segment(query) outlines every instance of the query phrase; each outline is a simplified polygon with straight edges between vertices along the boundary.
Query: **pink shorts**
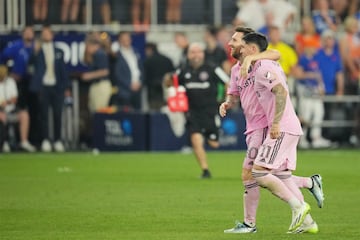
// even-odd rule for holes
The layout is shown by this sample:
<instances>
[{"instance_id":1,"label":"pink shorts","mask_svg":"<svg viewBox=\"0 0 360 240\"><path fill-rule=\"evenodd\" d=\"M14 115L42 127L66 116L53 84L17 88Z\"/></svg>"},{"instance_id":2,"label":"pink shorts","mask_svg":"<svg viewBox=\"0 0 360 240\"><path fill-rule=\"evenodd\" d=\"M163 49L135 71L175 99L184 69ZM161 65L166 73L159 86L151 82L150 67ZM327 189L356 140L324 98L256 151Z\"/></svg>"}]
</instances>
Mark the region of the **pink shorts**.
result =
<instances>
[{"instance_id":1,"label":"pink shorts","mask_svg":"<svg viewBox=\"0 0 360 240\"><path fill-rule=\"evenodd\" d=\"M261 145L266 137L268 128L261 128L263 129L258 129L253 131L246 136L247 151L243 164L243 168L246 169L252 169L254 162L255 159L258 153L258 150Z\"/></svg>"},{"instance_id":2,"label":"pink shorts","mask_svg":"<svg viewBox=\"0 0 360 240\"><path fill-rule=\"evenodd\" d=\"M271 139L269 134L259 149L259 151L254 163L259 166L270 169L275 170L285 170L287 169L292 171L296 169L297 150L297 146L300 136L290 134L282 132L280 137L277 139Z\"/></svg>"}]
</instances>

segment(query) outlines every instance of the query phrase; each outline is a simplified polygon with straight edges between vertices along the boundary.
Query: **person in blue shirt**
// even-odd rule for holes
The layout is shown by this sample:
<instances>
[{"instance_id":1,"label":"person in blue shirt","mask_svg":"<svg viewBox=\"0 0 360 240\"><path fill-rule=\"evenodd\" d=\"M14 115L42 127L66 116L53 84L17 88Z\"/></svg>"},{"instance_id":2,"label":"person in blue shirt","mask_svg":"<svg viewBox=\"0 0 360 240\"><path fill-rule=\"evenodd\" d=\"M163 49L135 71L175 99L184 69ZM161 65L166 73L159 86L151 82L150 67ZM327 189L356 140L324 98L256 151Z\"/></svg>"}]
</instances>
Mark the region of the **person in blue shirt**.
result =
<instances>
[{"instance_id":1,"label":"person in blue shirt","mask_svg":"<svg viewBox=\"0 0 360 240\"><path fill-rule=\"evenodd\" d=\"M304 148L309 148L310 145L307 140L307 134L310 126L311 128L310 136L312 148L323 148L332 146L329 140L323 138L321 125L323 121L325 112L322 97L324 93L324 85L322 76L317 62L315 58L316 48L312 47L306 47L304 50L304 54L299 57L299 61L294 71L296 80L296 90L298 98L298 115L301 120L304 134L300 140L299 147Z\"/></svg>"},{"instance_id":2,"label":"person in blue shirt","mask_svg":"<svg viewBox=\"0 0 360 240\"><path fill-rule=\"evenodd\" d=\"M0 55L0 64L4 64L11 65L10 76L16 80L19 95L17 103L18 117L19 121L20 141L20 148L26 151L33 152L36 150L35 148L29 141L30 118L28 108L29 110L29 82L31 77L28 71L28 62L31 55L33 51L34 33L32 26L26 26L22 32L22 38L18 40L9 43L5 48Z\"/></svg>"},{"instance_id":3,"label":"person in blue shirt","mask_svg":"<svg viewBox=\"0 0 360 240\"><path fill-rule=\"evenodd\" d=\"M319 69L321 73L324 82L325 92L326 95L336 95L340 96L344 94L344 76L342 60L337 46L337 42L335 38L335 33L330 30L325 30L321 36L322 46L315 55L314 57L318 63Z\"/></svg>"}]
</instances>

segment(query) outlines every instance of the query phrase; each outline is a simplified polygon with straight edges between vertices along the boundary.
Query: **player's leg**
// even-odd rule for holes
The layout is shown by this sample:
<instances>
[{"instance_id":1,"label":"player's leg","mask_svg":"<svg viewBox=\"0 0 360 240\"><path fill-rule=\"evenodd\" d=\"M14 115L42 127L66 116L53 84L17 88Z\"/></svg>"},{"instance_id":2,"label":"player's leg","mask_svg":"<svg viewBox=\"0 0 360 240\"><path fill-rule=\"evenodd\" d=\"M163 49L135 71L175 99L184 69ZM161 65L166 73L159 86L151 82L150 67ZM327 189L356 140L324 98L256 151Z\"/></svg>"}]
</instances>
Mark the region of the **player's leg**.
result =
<instances>
[{"instance_id":1,"label":"player's leg","mask_svg":"<svg viewBox=\"0 0 360 240\"><path fill-rule=\"evenodd\" d=\"M285 184L281 179L275 176L272 172L275 169L285 169L281 166L285 166L291 170L295 169L296 165L296 157L292 162L288 162L287 156L289 149L295 148L296 152L296 147L299 137L283 133L278 139L272 139L269 137L265 138L264 144L260 147L259 152L256 158L252 172L259 185L267 189L276 196L288 203L292 210L293 216L289 230L293 231L301 225L310 209L310 206L306 203L298 199L298 198ZM289 177L291 177L291 173Z\"/></svg>"},{"instance_id":2,"label":"player's leg","mask_svg":"<svg viewBox=\"0 0 360 240\"><path fill-rule=\"evenodd\" d=\"M309 190L316 200L319 208L322 208L324 203L324 196L323 189L322 178L320 174L315 174L310 177L299 177L301 176L292 175L292 178L298 188L305 188Z\"/></svg>"},{"instance_id":3,"label":"player's leg","mask_svg":"<svg viewBox=\"0 0 360 240\"><path fill-rule=\"evenodd\" d=\"M260 195L259 185L253 177L252 178L251 170L258 152L258 149L264 140L266 136L267 128L257 130L247 135L246 140L248 150L245 158L243 163L242 176L242 181L245 189L243 197L244 219L242 223L238 222L234 228L225 230L224 233L252 233L257 231L256 226L256 216Z\"/></svg>"}]
</instances>

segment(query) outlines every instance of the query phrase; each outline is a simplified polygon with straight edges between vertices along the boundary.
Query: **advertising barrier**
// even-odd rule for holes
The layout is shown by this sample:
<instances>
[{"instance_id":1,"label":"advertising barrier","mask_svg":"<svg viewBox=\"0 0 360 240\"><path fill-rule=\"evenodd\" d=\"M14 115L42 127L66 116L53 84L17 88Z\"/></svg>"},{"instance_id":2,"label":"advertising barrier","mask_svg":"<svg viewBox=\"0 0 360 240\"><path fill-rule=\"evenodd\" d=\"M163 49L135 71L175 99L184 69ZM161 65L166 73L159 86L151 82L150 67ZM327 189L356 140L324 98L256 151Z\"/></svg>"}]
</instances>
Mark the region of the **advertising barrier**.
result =
<instances>
[{"instance_id":1,"label":"advertising barrier","mask_svg":"<svg viewBox=\"0 0 360 240\"><path fill-rule=\"evenodd\" d=\"M126 113L106 114L98 113L94 115L93 126L94 130L93 139L94 147L102 151L179 151L190 146L189 137L188 133L185 128L185 117L179 113L151 113L147 114L141 113ZM242 112L229 112L227 116L221 120L221 126L219 138L220 146L219 150L245 150L246 146L244 133L245 129L245 120Z\"/></svg>"}]
</instances>

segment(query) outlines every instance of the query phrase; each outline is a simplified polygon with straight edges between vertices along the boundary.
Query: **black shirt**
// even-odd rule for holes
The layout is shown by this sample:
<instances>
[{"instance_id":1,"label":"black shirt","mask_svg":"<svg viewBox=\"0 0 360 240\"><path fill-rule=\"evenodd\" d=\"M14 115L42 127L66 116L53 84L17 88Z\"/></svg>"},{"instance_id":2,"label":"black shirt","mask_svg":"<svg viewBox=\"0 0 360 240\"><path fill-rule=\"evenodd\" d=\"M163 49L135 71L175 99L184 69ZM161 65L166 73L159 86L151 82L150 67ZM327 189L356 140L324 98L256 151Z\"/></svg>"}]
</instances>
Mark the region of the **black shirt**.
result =
<instances>
[{"instance_id":1,"label":"black shirt","mask_svg":"<svg viewBox=\"0 0 360 240\"><path fill-rule=\"evenodd\" d=\"M178 72L179 80L179 84L185 87L189 102L189 111L213 112L218 112L217 91L218 91L217 86L219 82L226 82L229 80L224 76L227 76L221 68L211 64L205 63L197 69L193 69L190 65L185 66Z\"/></svg>"}]
</instances>

